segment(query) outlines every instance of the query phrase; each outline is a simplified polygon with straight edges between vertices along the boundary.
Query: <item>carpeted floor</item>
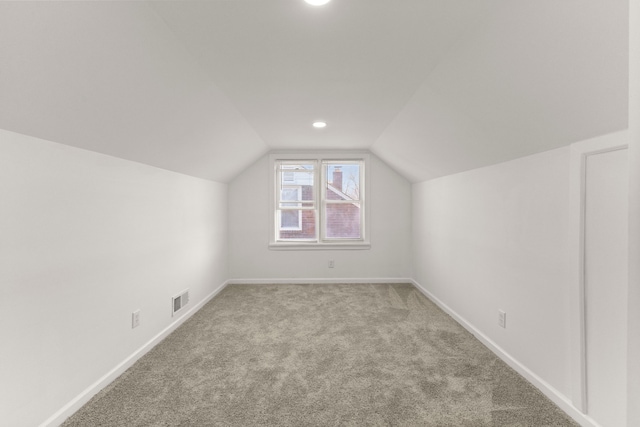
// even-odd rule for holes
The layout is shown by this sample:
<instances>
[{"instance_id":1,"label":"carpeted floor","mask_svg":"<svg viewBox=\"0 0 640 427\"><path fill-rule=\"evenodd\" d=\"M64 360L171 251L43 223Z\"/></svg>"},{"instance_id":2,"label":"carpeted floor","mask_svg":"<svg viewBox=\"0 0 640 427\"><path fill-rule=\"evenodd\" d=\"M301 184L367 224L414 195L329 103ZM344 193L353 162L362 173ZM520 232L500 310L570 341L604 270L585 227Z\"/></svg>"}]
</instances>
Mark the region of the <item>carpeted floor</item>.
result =
<instances>
[{"instance_id":1,"label":"carpeted floor","mask_svg":"<svg viewBox=\"0 0 640 427\"><path fill-rule=\"evenodd\" d=\"M230 285L179 328L65 422L64 426L384 426L573 426L578 425L410 284L332 284L328 285Z\"/></svg>"}]
</instances>

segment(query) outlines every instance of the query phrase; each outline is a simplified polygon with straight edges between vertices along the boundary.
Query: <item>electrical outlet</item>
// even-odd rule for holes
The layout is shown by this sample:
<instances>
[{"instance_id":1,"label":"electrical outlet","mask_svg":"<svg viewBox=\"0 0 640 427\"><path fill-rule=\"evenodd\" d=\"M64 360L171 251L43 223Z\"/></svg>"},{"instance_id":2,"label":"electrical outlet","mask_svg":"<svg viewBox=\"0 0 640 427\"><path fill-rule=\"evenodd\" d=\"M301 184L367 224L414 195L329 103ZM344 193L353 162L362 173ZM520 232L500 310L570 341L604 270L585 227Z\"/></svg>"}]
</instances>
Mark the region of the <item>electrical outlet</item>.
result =
<instances>
[{"instance_id":1,"label":"electrical outlet","mask_svg":"<svg viewBox=\"0 0 640 427\"><path fill-rule=\"evenodd\" d=\"M506 328L506 312L505 312L502 310L498 310L498 323L500 327L505 328Z\"/></svg>"},{"instance_id":2,"label":"electrical outlet","mask_svg":"<svg viewBox=\"0 0 640 427\"><path fill-rule=\"evenodd\" d=\"M132 328L136 328L140 323L140 310L137 310L132 313Z\"/></svg>"},{"instance_id":3,"label":"electrical outlet","mask_svg":"<svg viewBox=\"0 0 640 427\"><path fill-rule=\"evenodd\" d=\"M330 268L334 268L335 267L335 263L334 260L330 260L328 263L328 267Z\"/></svg>"}]
</instances>

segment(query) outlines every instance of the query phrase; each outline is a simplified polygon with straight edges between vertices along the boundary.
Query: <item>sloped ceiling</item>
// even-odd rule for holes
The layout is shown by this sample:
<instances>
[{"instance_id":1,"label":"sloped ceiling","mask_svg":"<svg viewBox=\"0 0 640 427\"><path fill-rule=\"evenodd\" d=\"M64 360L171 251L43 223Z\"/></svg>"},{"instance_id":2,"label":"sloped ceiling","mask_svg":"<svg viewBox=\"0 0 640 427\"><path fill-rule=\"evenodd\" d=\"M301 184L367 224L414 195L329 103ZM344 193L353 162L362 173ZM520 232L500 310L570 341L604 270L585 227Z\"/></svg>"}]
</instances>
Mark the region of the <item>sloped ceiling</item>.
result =
<instances>
[{"instance_id":1,"label":"sloped ceiling","mask_svg":"<svg viewBox=\"0 0 640 427\"><path fill-rule=\"evenodd\" d=\"M627 56L628 1L538 0L333 0L324 7L312 7L300 0L223 0L215 1L109 2L0 2L0 128L108 154L207 179L227 182L269 149L370 149L412 181L421 181L535 153L627 127ZM329 127L318 131L310 125L316 119L326 120Z\"/></svg>"}]
</instances>

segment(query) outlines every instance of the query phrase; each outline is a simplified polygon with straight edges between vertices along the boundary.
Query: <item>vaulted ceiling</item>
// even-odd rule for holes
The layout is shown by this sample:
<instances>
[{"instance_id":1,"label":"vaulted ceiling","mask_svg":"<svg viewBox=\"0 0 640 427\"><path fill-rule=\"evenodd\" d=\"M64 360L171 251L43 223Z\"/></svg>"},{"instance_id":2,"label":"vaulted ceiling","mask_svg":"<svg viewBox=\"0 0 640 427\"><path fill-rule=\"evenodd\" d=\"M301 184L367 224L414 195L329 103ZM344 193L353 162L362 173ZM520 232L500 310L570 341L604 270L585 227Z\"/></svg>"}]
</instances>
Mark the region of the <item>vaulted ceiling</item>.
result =
<instances>
[{"instance_id":1,"label":"vaulted ceiling","mask_svg":"<svg viewBox=\"0 0 640 427\"><path fill-rule=\"evenodd\" d=\"M627 127L628 0L334 0L322 7L313 7L300 0L216 0L210 1L108 2L0 2L0 128L225 183L270 149L370 149L411 181L420 181L528 155ZM310 124L319 118L329 123L325 129L314 129Z\"/></svg>"}]
</instances>

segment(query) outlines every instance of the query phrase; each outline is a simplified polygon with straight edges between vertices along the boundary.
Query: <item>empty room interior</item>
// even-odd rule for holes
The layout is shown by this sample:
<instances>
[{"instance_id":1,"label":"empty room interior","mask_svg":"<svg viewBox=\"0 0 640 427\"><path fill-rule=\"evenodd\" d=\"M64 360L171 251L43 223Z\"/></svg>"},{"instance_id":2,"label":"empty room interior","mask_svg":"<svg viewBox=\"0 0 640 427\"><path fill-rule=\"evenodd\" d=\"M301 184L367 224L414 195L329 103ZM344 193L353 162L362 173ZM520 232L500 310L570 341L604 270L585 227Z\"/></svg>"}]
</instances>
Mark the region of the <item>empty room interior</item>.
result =
<instances>
[{"instance_id":1,"label":"empty room interior","mask_svg":"<svg viewBox=\"0 0 640 427\"><path fill-rule=\"evenodd\" d=\"M639 427L640 421L640 1L396 0L172 0L168 1L0 1L0 399L0 426L220 425L541 426Z\"/></svg>"}]
</instances>

